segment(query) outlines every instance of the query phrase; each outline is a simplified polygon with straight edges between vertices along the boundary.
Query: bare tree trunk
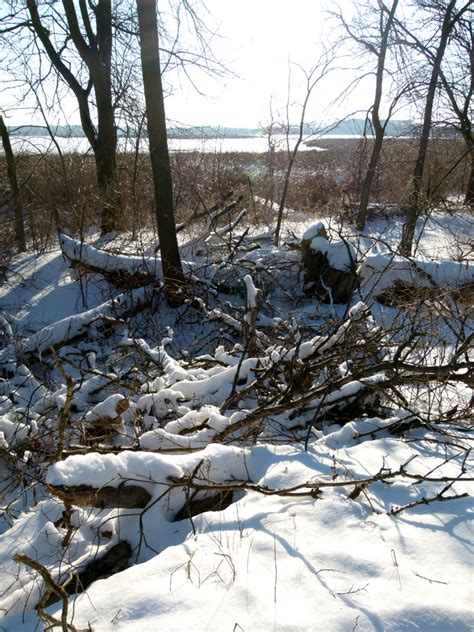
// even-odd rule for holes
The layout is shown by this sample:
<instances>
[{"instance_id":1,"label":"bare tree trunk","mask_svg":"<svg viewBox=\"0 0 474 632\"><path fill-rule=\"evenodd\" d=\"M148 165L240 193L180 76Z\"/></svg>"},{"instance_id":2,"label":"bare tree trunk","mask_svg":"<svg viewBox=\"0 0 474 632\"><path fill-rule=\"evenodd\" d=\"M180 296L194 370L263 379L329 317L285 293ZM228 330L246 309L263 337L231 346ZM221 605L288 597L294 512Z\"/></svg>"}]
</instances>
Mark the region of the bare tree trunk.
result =
<instances>
[{"instance_id":1,"label":"bare tree trunk","mask_svg":"<svg viewBox=\"0 0 474 632\"><path fill-rule=\"evenodd\" d=\"M122 223L120 204L120 197L118 188L116 154L117 142L116 130L112 104L110 85L104 85L104 94L101 94L102 89L96 89L98 116L98 131L96 143L93 148L96 166L97 181L102 200L101 233L105 234L120 228Z\"/></svg>"},{"instance_id":2,"label":"bare tree trunk","mask_svg":"<svg viewBox=\"0 0 474 632\"><path fill-rule=\"evenodd\" d=\"M365 226L370 195L382 148L384 136L384 127L380 125L374 125L375 137L369 163L362 187L359 207L356 218L356 226L357 230L363 230Z\"/></svg>"},{"instance_id":3,"label":"bare tree trunk","mask_svg":"<svg viewBox=\"0 0 474 632\"><path fill-rule=\"evenodd\" d=\"M278 210L277 221L275 232L275 245L278 246L279 242L284 210L290 182L292 170L303 138L302 127L300 125L300 133L293 150L290 155L288 164L285 175L283 189Z\"/></svg>"},{"instance_id":4,"label":"bare tree trunk","mask_svg":"<svg viewBox=\"0 0 474 632\"><path fill-rule=\"evenodd\" d=\"M95 11L97 28L97 47L88 65L95 91L98 123L94 152L96 163L97 178L99 189L102 195L103 203L101 222L101 232L104 234L120 228L122 221L118 186L116 156L117 146L117 138L112 93L112 43L113 39L112 28L112 13L111 0L100 0L96 5Z\"/></svg>"},{"instance_id":5,"label":"bare tree trunk","mask_svg":"<svg viewBox=\"0 0 474 632\"><path fill-rule=\"evenodd\" d=\"M441 69L440 77L446 94L459 123L455 127L461 134L465 142L468 158L470 157L470 172L465 193L465 204L472 207L474 203L474 138L472 118L472 97L474 93L474 30L472 20L468 19L457 19L457 29L452 36L459 47L459 56L451 63L457 68L461 69L461 77L454 72L448 73ZM464 8L469 9L469 2Z\"/></svg>"},{"instance_id":6,"label":"bare tree trunk","mask_svg":"<svg viewBox=\"0 0 474 632\"><path fill-rule=\"evenodd\" d=\"M377 55L376 88L374 102L372 108L372 124L375 134L374 142L368 168L365 177L362 188L359 208L356 219L356 229L363 230L366 220L368 204L373 182L380 156L385 132L386 125L382 124L380 118L380 108L382 97L382 90L386 56L388 45L388 41L398 3L398 0L394 0L388 16L387 21L381 33L380 49Z\"/></svg>"},{"instance_id":7,"label":"bare tree trunk","mask_svg":"<svg viewBox=\"0 0 474 632\"><path fill-rule=\"evenodd\" d=\"M457 94L455 90L455 85L450 83L443 72L441 74L441 79L446 93L459 122L459 126L454 127L461 133L465 143L468 161L470 157L470 173L467 184L464 201L466 205L474 206L474 137L471 116L471 99L474 89L474 50L471 48L470 55L472 59L470 66L470 72L471 76L470 85L463 104L459 104L456 99Z\"/></svg>"},{"instance_id":8,"label":"bare tree trunk","mask_svg":"<svg viewBox=\"0 0 474 632\"><path fill-rule=\"evenodd\" d=\"M117 144L111 84L112 34L112 13L111 0L97 0L93 7L96 24L95 34L84 2L79 2L85 34L81 31L77 10L73 0L62 0L66 20L70 38L89 73L87 86L83 87L77 77L72 73L68 64L61 56L62 51L55 48L49 31L45 26L38 10L38 0L25 0L30 15L32 28L40 41L52 65L73 93L78 104L82 127L94 153L96 165L96 176L102 204L101 230L102 234L118 229L121 223L116 161L116 148ZM96 99L97 115L97 130L94 123L89 101L91 87L93 87Z\"/></svg>"},{"instance_id":9,"label":"bare tree trunk","mask_svg":"<svg viewBox=\"0 0 474 632\"><path fill-rule=\"evenodd\" d=\"M284 183L278 211L274 242L277 247L279 243L284 210L293 168L298 154L299 149L303 141L306 112L311 95L318 83L323 80L331 69L333 58L325 51L319 62L308 72L305 71L306 87L305 97L302 104L299 124L298 129L298 137L292 152L289 148L289 135L290 123L288 119L287 124L288 163L284 179ZM288 100L290 95L288 94Z\"/></svg>"},{"instance_id":10,"label":"bare tree trunk","mask_svg":"<svg viewBox=\"0 0 474 632\"><path fill-rule=\"evenodd\" d=\"M0 134L5 154L5 158L7 167L7 172L11 193L11 201L14 214L14 226L15 240L18 251L22 252L26 251L26 243L24 227L23 211L18 184L15 161L8 132L2 116L0 114Z\"/></svg>"},{"instance_id":11,"label":"bare tree trunk","mask_svg":"<svg viewBox=\"0 0 474 632\"><path fill-rule=\"evenodd\" d=\"M470 155L471 159L470 164L470 173L469 177L468 184L465 196L465 204L469 206L474 207L474 145L472 145L470 149Z\"/></svg>"},{"instance_id":12,"label":"bare tree trunk","mask_svg":"<svg viewBox=\"0 0 474 632\"><path fill-rule=\"evenodd\" d=\"M148 132L155 196L158 233L161 250L165 289L169 303L175 305L180 303L178 291L184 280L175 226L172 181L168 147L159 51L159 38L157 24L157 13L155 0L137 0L137 9L139 25L141 58L148 126Z\"/></svg>"},{"instance_id":13,"label":"bare tree trunk","mask_svg":"<svg viewBox=\"0 0 474 632\"><path fill-rule=\"evenodd\" d=\"M436 91L440 74L442 60L445 52L449 37L454 25L453 14L456 4L456 0L450 0L445 10L441 32L436 54L433 60L431 74L426 101L422 128L417 157L414 170L411 195L401 238L400 249L401 254L405 256L411 256L417 220L421 210L421 200L422 182L432 122L432 116Z\"/></svg>"}]
</instances>

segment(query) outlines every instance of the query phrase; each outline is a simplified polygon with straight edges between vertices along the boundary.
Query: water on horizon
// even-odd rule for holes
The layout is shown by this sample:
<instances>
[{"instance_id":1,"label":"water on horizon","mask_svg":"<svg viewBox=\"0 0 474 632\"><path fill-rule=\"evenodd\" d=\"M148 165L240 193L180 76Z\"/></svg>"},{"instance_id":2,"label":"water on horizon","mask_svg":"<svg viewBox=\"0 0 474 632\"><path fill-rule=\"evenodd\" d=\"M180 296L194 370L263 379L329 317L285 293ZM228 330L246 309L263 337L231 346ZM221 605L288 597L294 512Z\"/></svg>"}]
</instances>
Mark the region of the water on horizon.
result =
<instances>
[{"instance_id":1,"label":"water on horizon","mask_svg":"<svg viewBox=\"0 0 474 632\"><path fill-rule=\"evenodd\" d=\"M169 147L172 152L225 153L235 152L240 153L264 153L269 150L267 137L229 138L205 138L169 139ZM14 152L19 153L57 153L57 147L49 136L34 136L28 137L12 136L11 141ZM62 152L67 153L75 152L82 153L92 152L86 137L57 137L56 142ZM298 136L289 136L288 141L284 135L275 135L273 139L277 150L285 151L289 143L290 150L294 148ZM119 138L118 150L122 152L135 152L136 139ZM326 135L324 139L355 139L359 137L348 135ZM299 146L301 151L326 151L321 147L309 147L303 143ZM139 149L143 152L148 150L148 139L140 139ZM305 140L312 140L317 137L309 137Z\"/></svg>"}]
</instances>

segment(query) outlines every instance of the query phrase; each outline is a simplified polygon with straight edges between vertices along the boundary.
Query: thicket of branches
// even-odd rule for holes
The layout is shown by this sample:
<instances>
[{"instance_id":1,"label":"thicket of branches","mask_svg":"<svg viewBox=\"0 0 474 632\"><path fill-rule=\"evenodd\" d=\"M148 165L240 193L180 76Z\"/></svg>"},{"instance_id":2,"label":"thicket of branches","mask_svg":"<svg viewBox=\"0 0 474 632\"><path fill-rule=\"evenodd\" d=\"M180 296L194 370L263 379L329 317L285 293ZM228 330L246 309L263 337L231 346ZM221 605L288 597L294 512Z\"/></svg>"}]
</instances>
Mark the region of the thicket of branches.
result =
<instances>
[{"instance_id":1,"label":"thicket of branches","mask_svg":"<svg viewBox=\"0 0 474 632\"><path fill-rule=\"evenodd\" d=\"M238 226L238 218L227 224L228 206L216 209L194 246L200 253L202 269L193 269L193 286L182 306L169 310L165 299L159 261L156 257L115 255L62 235L60 247L81 282L102 277L110 291L109 301L45 327L26 338L6 319L1 319L0 384L4 444L0 449L2 470L2 519L7 527L33 499L56 498L58 503L44 508L62 536L47 566L27 555L16 555L19 573L12 586L33 571L38 578L31 596L24 587L23 598L31 599L42 621L69 629L68 596L86 590L91 582L119 571L149 555L151 532L146 516L157 506L176 505L170 521L191 520L201 512L224 509L244 492L314 499L333 489L345 489L350 500L368 496L372 484L400 482L412 486L411 503L391 509L394 516L418 506L461 497L452 490L457 480L468 480L469 435L472 430L473 336L468 294L456 287L440 287L413 259L406 270L424 282L420 286L383 283L394 267L391 255L376 274L366 260L366 273L360 273L352 307L339 310L316 325L273 316L275 298L294 308L308 300L303 291L297 240L289 240L276 254L271 247L272 233L254 238ZM333 424L350 425L355 419L366 419L368 429L355 435L356 442L386 436L435 444L457 454L449 476L431 472L420 474L410 461L363 477L323 477L298 485L265 486L239 474L217 477L212 458L198 453L210 444L220 445L231 473L238 454L249 454L255 444L295 442L304 446ZM76 482L56 476L54 463L91 454L103 456L117 471L105 485L84 484L76 468ZM124 466L135 454L147 469L151 458L169 454L189 455L183 476L168 474L157 480ZM97 538L97 554L78 561L74 538ZM114 535L111 546L105 545L115 528L119 535L121 520L136 523L137 541L130 542ZM51 619L46 608L57 600L63 602L63 623ZM389 318L376 320L377 301L393 306ZM363 265L364 253L354 251Z\"/></svg>"}]
</instances>

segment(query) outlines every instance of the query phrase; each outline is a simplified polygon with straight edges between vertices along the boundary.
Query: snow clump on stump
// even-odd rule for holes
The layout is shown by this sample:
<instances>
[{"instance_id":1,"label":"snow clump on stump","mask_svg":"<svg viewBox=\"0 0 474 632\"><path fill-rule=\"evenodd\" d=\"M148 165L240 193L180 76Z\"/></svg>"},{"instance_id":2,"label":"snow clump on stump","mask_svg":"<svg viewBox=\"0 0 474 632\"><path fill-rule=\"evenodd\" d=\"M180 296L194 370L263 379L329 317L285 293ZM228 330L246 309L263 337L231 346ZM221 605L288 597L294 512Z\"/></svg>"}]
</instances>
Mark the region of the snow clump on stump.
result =
<instances>
[{"instance_id":1,"label":"snow clump on stump","mask_svg":"<svg viewBox=\"0 0 474 632\"><path fill-rule=\"evenodd\" d=\"M322 223L318 222L307 229L303 235L301 244L302 258L305 273L306 293L314 294L321 300L328 303L347 303L351 298L357 280L355 268L356 257L353 247L347 241L329 241L326 229Z\"/></svg>"}]
</instances>

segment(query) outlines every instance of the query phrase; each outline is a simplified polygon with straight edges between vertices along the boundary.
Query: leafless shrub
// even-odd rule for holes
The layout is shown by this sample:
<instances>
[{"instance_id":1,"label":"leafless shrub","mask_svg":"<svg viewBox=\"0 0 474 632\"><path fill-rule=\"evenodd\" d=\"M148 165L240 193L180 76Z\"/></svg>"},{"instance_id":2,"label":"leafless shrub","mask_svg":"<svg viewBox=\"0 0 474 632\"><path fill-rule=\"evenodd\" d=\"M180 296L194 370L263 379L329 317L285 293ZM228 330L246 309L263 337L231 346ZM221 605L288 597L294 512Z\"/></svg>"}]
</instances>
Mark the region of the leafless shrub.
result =
<instances>
[{"instance_id":1,"label":"leafless shrub","mask_svg":"<svg viewBox=\"0 0 474 632\"><path fill-rule=\"evenodd\" d=\"M36 249L45 248L55 237L57 229L73 234L80 234L100 226L100 198L96 182L93 156L76 153L32 153L25 150L17 155L17 167L25 213L27 237ZM248 213L248 222L273 224L268 204L256 202L255 197L267 200L270 188L274 201L281 197L287 156L286 152L273 148L271 173L268 172L268 156L264 154L215 152L176 152L171 155L177 222L201 221L205 214L231 190L236 197L243 195ZM309 214L338 215L344 206L350 207L358 197L371 140L321 138L316 144L325 151L300 151L294 166L287 194L287 207ZM119 184L127 229L135 238L140 231L154 229L151 169L146 155L139 152L123 152L118 155ZM432 204L442 203L464 190L469 166L463 151L462 142L455 139L437 138L430 143L424 183L425 198ZM371 202L387 207L391 215L395 207L402 209L407 198L416 145L412 139L388 138L385 142L379 166L375 175ZM3 168L0 156L0 174ZM8 239L0 237L5 244Z\"/></svg>"}]
</instances>

